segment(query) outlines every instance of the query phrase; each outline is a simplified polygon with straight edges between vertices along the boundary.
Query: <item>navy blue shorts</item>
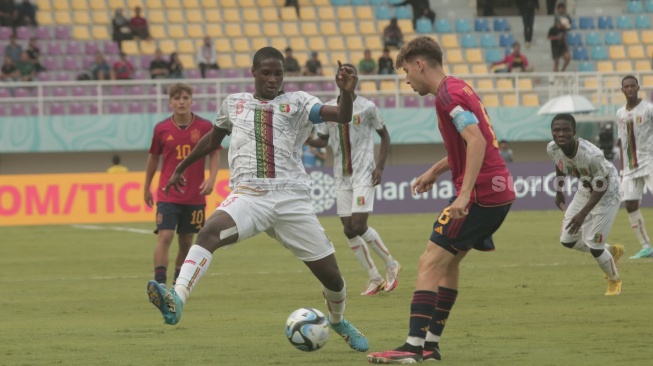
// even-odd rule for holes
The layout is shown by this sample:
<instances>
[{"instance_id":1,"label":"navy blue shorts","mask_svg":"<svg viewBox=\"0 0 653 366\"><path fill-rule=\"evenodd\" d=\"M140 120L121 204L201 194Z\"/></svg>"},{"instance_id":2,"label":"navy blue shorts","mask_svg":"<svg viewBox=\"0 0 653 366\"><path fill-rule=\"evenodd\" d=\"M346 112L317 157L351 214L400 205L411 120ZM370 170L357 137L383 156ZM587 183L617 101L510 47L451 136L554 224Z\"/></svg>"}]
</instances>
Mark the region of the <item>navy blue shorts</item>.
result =
<instances>
[{"instance_id":1,"label":"navy blue shorts","mask_svg":"<svg viewBox=\"0 0 653 366\"><path fill-rule=\"evenodd\" d=\"M434 224L430 240L446 250L454 254L461 252L466 252L472 249L483 251L491 251L495 249L492 236L499 228L510 210L511 204L492 207L485 207L470 203L468 215L460 219L452 220L449 215L449 205L445 208ZM456 197L453 197L449 203L453 203Z\"/></svg>"},{"instance_id":2,"label":"navy blue shorts","mask_svg":"<svg viewBox=\"0 0 653 366\"><path fill-rule=\"evenodd\" d=\"M156 222L157 228L154 233L157 234L159 230L176 230L177 234L198 233L204 224L205 220L205 205L191 205L163 202L157 202Z\"/></svg>"}]
</instances>

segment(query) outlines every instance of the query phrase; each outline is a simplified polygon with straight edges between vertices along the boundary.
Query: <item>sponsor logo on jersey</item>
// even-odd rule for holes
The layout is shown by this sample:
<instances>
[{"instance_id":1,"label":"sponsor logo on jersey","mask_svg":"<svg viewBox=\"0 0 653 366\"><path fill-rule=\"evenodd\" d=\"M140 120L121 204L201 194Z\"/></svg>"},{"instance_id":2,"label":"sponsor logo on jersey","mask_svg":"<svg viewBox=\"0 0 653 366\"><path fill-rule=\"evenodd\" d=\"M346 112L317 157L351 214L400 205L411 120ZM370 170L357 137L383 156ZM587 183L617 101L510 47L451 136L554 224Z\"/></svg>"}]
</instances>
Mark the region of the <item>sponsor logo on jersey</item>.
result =
<instances>
[{"instance_id":1,"label":"sponsor logo on jersey","mask_svg":"<svg viewBox=\"0 0 653 366\"><path fill-rule=\"evenodd\" d=\"M442 226L439 226L433 229L435 230L433 231L437 232L437 233L442 235Z\"/></svg>"},{"instance_id":2,"label":"sponsor logo on jersey","mask_svg":"<svg viewBox=\"0 0 653 366\"><path fill-rule=\"evenodd\" d=\"M175 138L171 135L167 135L169 136L166 138L166 141L173 141L174 139Z\"/></svg>"},{"instance_id":3,"label":"sponsor logo on jersey","mask_svg":"<svg viewBox=\"0 0 653 366\"><path fill-rule=\"evenodd\" d=\"M365 203L365 197L363 196L358 196L357 199L357 205L359 206L363 206Z\"/></svg>"},{"instance_id":4,"label":"sponsor logo on jersey","mask_svg":"<svg viewBox=\"0 0 653 366\"><path fill-rule=\"evenodd\" d=\"M280 105L279 103L279 110L280 112L284 112L286 113L290 112L290 104L285 103L281 103Z\"/></svg>"},{"instance_id":5,"label":"sponsor logo on jersey","mask_svg":"<svg viewBox=\"0 0 653 366\"><path fill-rule=\"evenodd\" d=\"M191 140L193 143L197 143L200 139L201 138L201 134L199 130L198 129L194 129L190 131L191 136Z\"/></svg>"}]
</instances>

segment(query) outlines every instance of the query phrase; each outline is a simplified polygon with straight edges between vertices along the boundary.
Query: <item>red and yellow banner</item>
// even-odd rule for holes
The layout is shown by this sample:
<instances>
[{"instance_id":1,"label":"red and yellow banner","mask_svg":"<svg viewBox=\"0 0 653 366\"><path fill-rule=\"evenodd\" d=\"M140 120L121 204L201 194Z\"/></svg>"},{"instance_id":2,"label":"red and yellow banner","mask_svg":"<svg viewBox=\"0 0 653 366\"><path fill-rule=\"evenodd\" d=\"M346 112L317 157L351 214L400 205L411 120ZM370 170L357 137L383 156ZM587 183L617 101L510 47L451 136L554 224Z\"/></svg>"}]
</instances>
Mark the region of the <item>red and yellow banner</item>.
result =
<instances>
[{"instance_id":1,"label":"red and yellow banner","mask_svg":"<svg viewBox=\"0 0 653 366\"><path fill-rule=\"evenodd\" d=\"M6 175L0 177L0 226L56 224L105 223L128 222L142 222L155 221L154 209L147 206L144 200L143 188L145 172L130 172L124 173L54 174L42 175ZM213 193L207 197L207 215L226 198L230 192L228 184L229 170L219 170ZM154 178L151 189L155 198L158 193L158 172Z\"/></svg>"}]
</instances>

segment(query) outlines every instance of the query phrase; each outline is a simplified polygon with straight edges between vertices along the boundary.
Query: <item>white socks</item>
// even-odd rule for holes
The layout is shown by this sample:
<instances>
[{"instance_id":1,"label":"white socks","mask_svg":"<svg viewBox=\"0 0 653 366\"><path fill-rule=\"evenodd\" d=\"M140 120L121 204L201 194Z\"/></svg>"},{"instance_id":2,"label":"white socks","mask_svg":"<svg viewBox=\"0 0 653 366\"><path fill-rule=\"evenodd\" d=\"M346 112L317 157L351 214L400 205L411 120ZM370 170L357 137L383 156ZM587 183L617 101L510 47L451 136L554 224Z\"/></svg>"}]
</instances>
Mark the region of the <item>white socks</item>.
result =
<instances>
[{"instance_id":1,"label":"white socks","mask_svg":"<svg viewBox=\"0 0 653 366\"><path fill-rule=\"evenodd\" d=\"M647 234L645 226L643 217L640 210L628 213L629 223L630 221L631 226L641 245L645 248L651 247L650 240Z\"/></svg>"},{"instance_id":2,"label":"white socks","mask_svg":"<svg viewBox=\"0 0 653 366\"><path fill-rule=\"evenodd\" d=\"M372 227L368 227L368 230L361 236L364 241L371 247L380 258L382 258L387 268L396 265L396 261L394 259L390 254L388 249L384 244L379 235Z\"/></svg>"},{"instance_id":3,"label":"white socks","mask_svg":"<svg viewBox=\"0 0 653 366\"><path fill-rule=\"evenodd\" d=\"M406 342L407 343L413 346L420 347L424 347L425 341L425 339L423 338L416 337L412 336L408 336Z\"/></svg>"},{"instance_id":4,"label":"white socks","mask_svg":"<svg viewBox=\"0 0 653 366\"><path fill-rule=\"evenodd\" d=\"M182 267L178 278L174 287L175 291L179 296L183 303L185 303L194 286L202 277L207 271L212 259L212 253L200 246L196 244L191 247Z\"/></svg>"},{"instance_id":5,"label":"white socks","mask_svg":"<svg viewBox=\"0 0 653 366\"><path fill-rule=\"evenodd\" d=\"M603 272L607 275L609 280L618 280L619 278L618 272L612 256L608 249L604 249L603 253L599 257L595 258L597 263Z\"/></svg>"},{"instance_id":6,"label":"white socks","mask_svg":"<svg viewBox=\"0 0 653 366\"><path fill-rule=\"evenodd\" d=\"M348 243L356 258L361 265L368 273L369 279L376 279L381 277L370 255L369 251L365 242L361 236L357 236L352 239L348 239Z\"/></svg>"},{"instance_id":7,"label":"white socks","mask_svg":"<svg viewBox=\"0 0 653 366\"><path fill-rule=\"evenodd\" d=\"M428 330L425 341L430 342L439 342L440 336L434 334L429 331Z\"/></svg>"},{"instance_id":8,"label":"white socks","mask_svg":"<svg viewBox=\"0 0 653 366\"><path fill-rule=\"evenodd\" d=\"M341 291L335 292L330 290L323 286L323 295L326 301L325 302L327 306L329 314L329 320L331 324L340 323L343 319L343 314L345 309L346 297L346 285L343 278L343 287Z\"/></svg>"}]
</instances>

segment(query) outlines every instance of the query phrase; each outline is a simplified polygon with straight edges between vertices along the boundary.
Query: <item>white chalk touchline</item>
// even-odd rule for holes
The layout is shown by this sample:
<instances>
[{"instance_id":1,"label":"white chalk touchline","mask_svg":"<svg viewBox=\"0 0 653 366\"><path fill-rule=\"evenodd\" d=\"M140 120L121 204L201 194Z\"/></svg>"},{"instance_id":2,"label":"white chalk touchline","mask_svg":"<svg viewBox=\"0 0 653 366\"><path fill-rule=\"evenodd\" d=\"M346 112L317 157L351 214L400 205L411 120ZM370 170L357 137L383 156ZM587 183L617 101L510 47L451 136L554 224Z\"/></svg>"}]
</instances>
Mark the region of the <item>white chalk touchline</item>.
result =
<instances>
[{"instance_id":1,"label":"white chalk touchline","mask_svg":"<svg viewBox=\"0 0 653 366\"><path fill-rule=\"evenodd\" d=\"M154 230L149 230L126 227L110 226L86 225L72 225L73 228L91 230L105 230L116 231L129 232L143 234L152 234Z\"/></svg>"}]
</instances>

